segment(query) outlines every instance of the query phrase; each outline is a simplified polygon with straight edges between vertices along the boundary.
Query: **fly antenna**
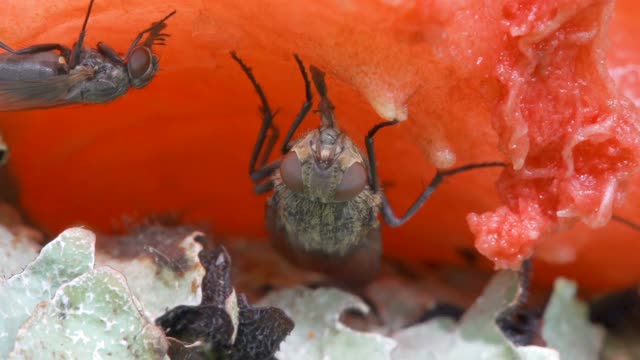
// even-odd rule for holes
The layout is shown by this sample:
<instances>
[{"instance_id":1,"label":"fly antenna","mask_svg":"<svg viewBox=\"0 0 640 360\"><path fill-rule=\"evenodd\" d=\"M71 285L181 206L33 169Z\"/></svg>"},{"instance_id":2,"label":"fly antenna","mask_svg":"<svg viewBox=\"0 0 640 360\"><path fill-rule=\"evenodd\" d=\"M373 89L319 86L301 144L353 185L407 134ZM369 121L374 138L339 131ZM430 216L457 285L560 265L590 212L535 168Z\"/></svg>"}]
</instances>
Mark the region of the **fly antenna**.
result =
<instances>
[{"instance_id":1,"label":"fly antenna","mask_svg":"<svg viewBox=\"0 0 640 360\"><path fill-rule=\"evenodd\" d=\"M91 15L92 9L95 0L90 0L89 6L86 14L80 34L78 40L74 46L71 55L70 67L73 68L80 62L80 57L83 46L84 39L86 34L86 29L90 15Z\"/></svg>"}]
</instances>

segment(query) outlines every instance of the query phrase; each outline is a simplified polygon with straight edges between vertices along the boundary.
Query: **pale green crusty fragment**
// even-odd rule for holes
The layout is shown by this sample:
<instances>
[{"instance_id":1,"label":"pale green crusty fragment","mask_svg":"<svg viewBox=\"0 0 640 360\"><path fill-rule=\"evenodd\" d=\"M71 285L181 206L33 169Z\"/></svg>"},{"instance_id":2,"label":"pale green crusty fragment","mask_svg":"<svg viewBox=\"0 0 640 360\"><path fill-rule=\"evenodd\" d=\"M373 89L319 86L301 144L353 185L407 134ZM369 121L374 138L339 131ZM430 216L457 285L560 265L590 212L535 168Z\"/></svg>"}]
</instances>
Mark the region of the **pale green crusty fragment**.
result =
<instances>
[{"instance_id":1,"label":"pale green crusty fragment","mask_svg":"<svg viewBox=\"0 0 640 360\"><path fill-rule=\"evenodd\" d=\"M442 318L435 318L428 322L405 329L395 334L394 339L398 340L398 345L392 354L393 360L428 360L432 359L445 360L471 359L482 360L559 360L558 352L552 349L535 346L516 347L505 336L497 325L496 320L507 309L514 304L520 292L518 273L513 271L502 271L494 276L483 293L461 319L457 326L450 319Z\"/></svg>"},{"instance_id":2,"label":"pale green crusty fragment","mask_svg":"<svg viewBox=\"0 0 640 360\"><path fill-rule=\"evenodd\" d=\"M366 313L369 309L361 300L354 296L336 289L322 288L314 290L302 288L273 292L262 300L261 304L280 308L294 321L295 327L292 333L284 340L275 356L280 360L330 360L351 359L384 360L390 359L391 350L395 347L396 341L379 334L361 332L350 329L339 321L340 314L347 309L355 309Z\"/></svg>"},{"instance_id":3,"label":"pale green crusty fragment","mask_svg":"<svg viewBox=\"0 0 640 360\"><path fill-rule=\"evenodd\" d=\"M25 236L17 237L13 234L4 226L0 224L0 279L5 279L20 272L32 261L37 257L39 249L38 245L30 239Z\"/></svg>"},{"instance_id":4,"label":"pale green crusty fragment","mask_svg":"<svg viewBox=\"0 0 640 360\"><path fill-rule=\"evenodd\" d=\"M456 324L451 318L445 317L439 317L431 320L423 324L411 327L407 329L400 331L394 335L394 339L398 342L398 345L392 353L392 359L436 359L435 354L444 353L448 350L454 340L451 334L455 331Z\"/></svg>"},{"instance_id":5,"label":"pale green crusty fragment","mask_svg":"<svg viewBox=\"0 0 640 360\"><path fill-rule=\"evenodd\" d=\"M150 318L155 319L171 308L181 305L196 305L200 303L202 295L201 284L205 271L198 258L198 254L202 249L202 245L196 241L196 237L202 235L200 232L194 232L180 241L176 246L183 255L180 260L180 266L171 266L163 260L163 255L153 248L147 249L147 253L131 259L124 259L114 258L101 253L97 254L97 265L107 265L119 271L126 277L129 287L136 298L143 304L146 315Z\"/></svg>"},{"instance_id":6,"label":"pale green crusty fragment","mask_svg":"<svg viewBox=\"0 0 640 360\"><path fill-rule=\"evenodd\" d=\"M125 278L117 271L105 266L93 270L75 279L61 287L50 302L40 304L34 314L20 330L16 339L16 345L8 359L53 359L57 358L74 359L165 359L168 343L161 330L153 325L145 316L128 289Z\"/></svg>"},{"instance_id":7,"label":"pale green crusty fragment","mask_svg":"<svg viewBox=\"0 0 640 360\"><path fill-rule=\"evenodd\" d=\"M16 334L22 325L32 314L37 304L51 299L60 286L92 269L94 262L95 237L93 233L81 228L73 228L65 231L43 248L37 258L20 273L6 280L0 280L0 358L5 358L13 347Z\"/></svg>"},{"instance_id":8,"label":"pale green crusty fragment","mask_svg":"<svg viewBox=\"0 0 640 360\"><path fill-rule=\"evenodd\" d=\"M587 304L575 299L576 289L576 284L563 278L555 280L553 293L544 314L544 325L542 329L542 336L548 346L558 350L563 360L596 360L600 358L605 333L603 329L590 323Z\"/></svg>"}]
</instances>

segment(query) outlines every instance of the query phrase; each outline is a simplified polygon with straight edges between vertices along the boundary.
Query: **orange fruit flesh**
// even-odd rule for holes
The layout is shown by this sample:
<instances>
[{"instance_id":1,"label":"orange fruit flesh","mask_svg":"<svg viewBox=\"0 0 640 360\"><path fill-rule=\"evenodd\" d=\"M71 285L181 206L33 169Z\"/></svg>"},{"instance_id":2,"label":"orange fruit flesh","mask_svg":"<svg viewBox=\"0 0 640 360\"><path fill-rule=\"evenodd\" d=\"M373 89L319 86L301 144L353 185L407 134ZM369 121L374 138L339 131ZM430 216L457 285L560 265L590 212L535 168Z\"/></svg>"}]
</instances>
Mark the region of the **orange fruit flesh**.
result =
<instances>
[{"instance_id":1,"label":"orange fruit flesh","mask_svg":"<svg viewBox=\"0 0 640 360\"><path fill-rule=\"evenodd\" d=\"M412 261L462 263L458 250L476 247L499 267L516 267L525 256L536 254L536 279L547 283L558 274L576 278L584 289L603 290L629 285L640 280L636 254L640 251L640 234L614 222L595 230L574 222L580 220L594 227L605 224L613 206L615 213L640 222L638 179L631 175L637 169L640 144L636 109L622 95L638 100L640 92L636 64L640 63L640 50L633 38L640 9L633 1L604 2L600 1L514 1L469 3L364 0L348 2L228 1L205 2L182 0L166 31L172 34L166 46L158 49L161 71L147 88L131 91L114 103L2 114L0 128L12 151L9 170L18 182L21 204L32 219L53 234L73 224L85 224L98 231L122 231L123 221L176 212L187 222L206 222L216 234L264 238L264 197L253 195L247 164L260 124L257 94L227 53L234 49L253 69L273 108L279 108L276 122L284 134L304 100L303 85L292 55L297 52L304 62L326 70L329 92L341 127L361 146L368 128L387 117L407 120L380 133L376 140L379 170L390 201L400 216L435 173L434 165L442 168L474 162L504 160L515 165L519 170L484 169L448 178L415 217L401 228L384 227L385 255ZM15 26L0 30L0 40L16 48L47 42L74 43L87 5L65 0L55 2L11 1L0 16ZM175 9L172 1L156 0L136 3L121 0L95 3L86 38L87 47L102 40L124 54L136 33ZM317 115L311 113L299 133L318 126ZM605 54L615 84L603 64Z\"/></svg>"}]
</instances>

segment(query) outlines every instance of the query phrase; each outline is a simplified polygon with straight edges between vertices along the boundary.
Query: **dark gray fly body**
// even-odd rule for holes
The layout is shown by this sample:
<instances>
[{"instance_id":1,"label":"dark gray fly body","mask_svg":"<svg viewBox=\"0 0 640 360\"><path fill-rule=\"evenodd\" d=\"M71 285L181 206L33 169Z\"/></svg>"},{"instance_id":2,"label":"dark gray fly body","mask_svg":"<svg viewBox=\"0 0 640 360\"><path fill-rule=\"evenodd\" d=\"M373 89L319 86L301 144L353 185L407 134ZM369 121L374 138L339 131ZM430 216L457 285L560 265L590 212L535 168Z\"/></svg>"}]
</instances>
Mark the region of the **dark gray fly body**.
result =
<instances>
[{"instance_id":1,"label":"dark gray fly body","mask_svg":"<svg viewBox=\"0 0 640 360\"><path fill-rule=\"evenodd\" d=\"M312 106L311 82L299 57L294 56L305 83L306 100L286 135L281 150L282 158L270 163L268 159L279 136L279 131L273 122L273 114L263 91L250 69L233 51L231 55L249 78L261 100L263 119L261 129L250 160L250 176L256 184L255 191L259 194L274 190L266 205L266 222L276 249L295 264L308 269L325 273L339 284L354 287L365 285L376 275L380 266L382 251L380 228L378 213L382 212L385 222L392 226L399 226L414 215L445 177L473 169L489 167L504 167L505 163L495 162L472 164L445 171L440 170L403 217L397 217L389 205L379 184L375 160L374 137L380 129L397 124L397 120L385 121L374 126L365 137L367 155L359 150L347 135L342 132L337 125L334 113L334 107L328 97L323 71L310 65L311 76L320 97L317 112L322 120L320 126L294 142L290 142L294 133Z\"/></svg>"},{"instance_id":2,"label":"dark gray fly body","mask_svg":"<svg viewBox=\"0 0 640 360\"><path fill-rule=\"evenodd\" d=\"M7 163L9 155L9 150L8 146L0 134L0 166L4 165Z\"/></svg>"},{"instance_id":3,"label":"dark gray fly body","mask_svg":"<svg viewBox=\"0 0 640 360\"><path fill-rule=\"evenodd\" d=\"M145 86L153 79L159 68L159 60L152 50L152 45L163 45L168 34L161 32L167 26L166 21L177 12L174 11L138 34L124 58L106 44L99 42L95 49L83 47L83 43L94 0L91 0L78 40L72 48L56 43L33 45L23 49L15 50L0 41L0 48L8 52L0 55L0 111L14 111L56 107L80 103L103 103L111 101L125 94L130 87L141 88Z\"/></svg>"}]
</instances>

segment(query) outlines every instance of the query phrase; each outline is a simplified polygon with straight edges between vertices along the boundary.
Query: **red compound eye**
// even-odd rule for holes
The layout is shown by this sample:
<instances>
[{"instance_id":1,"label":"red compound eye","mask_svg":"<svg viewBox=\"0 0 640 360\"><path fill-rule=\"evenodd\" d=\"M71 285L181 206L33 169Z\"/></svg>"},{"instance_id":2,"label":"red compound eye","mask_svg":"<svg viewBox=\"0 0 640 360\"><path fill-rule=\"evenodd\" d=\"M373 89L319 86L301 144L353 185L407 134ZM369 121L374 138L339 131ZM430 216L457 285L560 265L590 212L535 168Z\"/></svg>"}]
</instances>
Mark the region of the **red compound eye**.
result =
<instances>
[{"instance_id":1,"label":"red compound eye","mask_svg":"<svg viewBox=\"0 0 640 360\"><path fill-rule=\"evenodd\" d=\"M339 201L346 201L353 198L362 192L367 183L367 174L364 167L361 163L357 162L350 166L344 174L341 182L336 189L335 199Z\"/></svg>"},{"instance_id":2,"label":"red compound eye","mask_svg":"<svg viewBox=\"0 0 640 360\"><path fill-rule=\"evenodd\" d=\"M138 79L143 77L151 70L152 64L152 55L151 51L147 48L143 47L139 47L134 50L131 55L128 62L128 68L129 74L132 79Z\"/></svg>"},{"instance_id":3,"label":"red compound eye","mask_svg":"<svg viewBox=\"0 0 640 360\"><path fill-rule=\"evenodd\" d=\"M282 179L285 184L290 190L298 193L302 193L304 189L302 177L302 171L301 164L296 153L291 150L284 158L280 166L280 171Z\"/></svg>"}]
</instances>

